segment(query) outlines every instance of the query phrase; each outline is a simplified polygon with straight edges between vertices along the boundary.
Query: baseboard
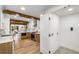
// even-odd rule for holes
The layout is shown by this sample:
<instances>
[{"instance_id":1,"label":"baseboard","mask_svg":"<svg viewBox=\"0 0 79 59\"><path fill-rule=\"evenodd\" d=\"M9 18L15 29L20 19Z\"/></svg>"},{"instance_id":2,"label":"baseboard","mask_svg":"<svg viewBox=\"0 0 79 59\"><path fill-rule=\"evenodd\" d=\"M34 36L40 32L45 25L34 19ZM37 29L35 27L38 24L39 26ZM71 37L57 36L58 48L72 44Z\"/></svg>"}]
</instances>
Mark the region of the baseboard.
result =
<instances>
[{"instance_id":1,"label":"baseboard","mask_svg":"<svg viewBox=\"0 0 79 59\"><path fill-rule=\"evenodd\" d=\"M53 53L54 55L56 51L60 48L62 47L58 47L58 49L54 52Z\"/></svg>"},{"instance_id":2,"label":"baseboard","mask_svg":"<svg viewBox=\"0 0 79 59\"><path fill-rule=\"evenodd\" d=\"M72 49L62 46L58 47L60 48L64 48L75 52L79 53L79 51L76 51Z\"/></svg>"},{"instance_id":3,"label":"baseboard","mask_svg":"<svg viewBox=\"0 0 79 59\"><path fill-rule=\"evenodd\" d=\"M41 51L40 54L43 54Z\"/></svg>"}]
</instances>

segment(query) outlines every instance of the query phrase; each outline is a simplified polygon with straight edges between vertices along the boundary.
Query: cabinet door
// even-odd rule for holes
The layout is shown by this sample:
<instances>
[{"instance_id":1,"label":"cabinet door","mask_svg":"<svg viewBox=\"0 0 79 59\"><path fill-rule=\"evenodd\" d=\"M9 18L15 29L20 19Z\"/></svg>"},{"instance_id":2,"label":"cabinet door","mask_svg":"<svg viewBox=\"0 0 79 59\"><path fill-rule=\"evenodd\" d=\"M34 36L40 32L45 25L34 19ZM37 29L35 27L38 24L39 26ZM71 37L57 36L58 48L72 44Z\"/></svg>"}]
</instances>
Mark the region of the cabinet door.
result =
<instances>
[{"instance_id":1,"label":"cabinet door","mask_svg":"<svg viewBox=\"0 0 79 59\"><path fill-rule=\"evenodd\" d=\"M59 31L58 26L59 28L58 24L59 26L59 21L58 16L54 14L50 14L49 19L50 19L49 22L49 28L50 26L49 30L50 38L49 36L50 43L49 41L50 46L49 50L50 49L49 53L53 53L58 49L59 45L58 34L58 29Z\"/></svg>"},{"instance_id":2,"label":"cabinet door","mask_svg":"<svg viewBox=\"0 0 79 59\"><path fill-rule=\"evenodd\" d=\"M8 42L6 43L0 44L0 54L12 54L13 50L12 52L12 42Z\"/></svg>"},{"instance_id":3,"label":"cabinet door","mask_svg":"<svg viewBox=\"0 0 79 59\"><path fill-rule=\"evenodd\" d=\"M44 16L40 16L40 51L43 53L48 53L49 49L49 43L48 40L49 42L48 35L49 27L48 29L49 25L49 22L48 24L49 19L48 15L42 15Z\"/></svg>"}]
</instances>

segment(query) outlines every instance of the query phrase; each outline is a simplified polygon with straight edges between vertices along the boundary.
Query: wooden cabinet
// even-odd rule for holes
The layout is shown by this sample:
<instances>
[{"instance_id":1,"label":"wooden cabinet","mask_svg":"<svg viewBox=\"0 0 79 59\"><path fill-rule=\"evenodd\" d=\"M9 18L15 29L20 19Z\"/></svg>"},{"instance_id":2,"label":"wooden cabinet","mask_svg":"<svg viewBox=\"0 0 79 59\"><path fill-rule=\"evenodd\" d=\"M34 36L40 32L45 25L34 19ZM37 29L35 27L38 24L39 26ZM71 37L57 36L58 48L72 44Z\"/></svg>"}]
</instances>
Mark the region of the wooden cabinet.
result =
<instances>
[{"instance_id":1,"label":"wooden cabinet","mask_svg":"<svg viewBox=\"0 0 79 59\"><path fill-rule=\"evenodd\" d=\"M27 39L31 39L31 34L33 33L28 32L27 34L26 32L26 37Z\"/></svg>"},{"instance_id":2,"label":"wooden cabinet","mask_svg":"<svg viewBox=\"0 0 79 59\"><path fill-rule=\"evenodd\" d=\"M12 54L13 50L12 46L12 42L6 42L8 43L4 43L0 44L0 54Z\"/></svg>"},{"instance_id":3,"label":"wooden cabinet","mask_svg":"<svg viewBox=\"0 0 79 59\"><path fill-rule=\"evenodd\" d=\"M21 39L31 39L31 33L29 32L25 33L22 33L21 35Z\"/></svg>"},{"instance_id":4,"label":"wooden cabinet","mask_svg":"<svg viewBox=\"0 0 79 59\"><path fill-rule=\"evenodd\" d=\"M40 43L40 34L35 34L35 40Z\"/></svg>"}]
</instances>

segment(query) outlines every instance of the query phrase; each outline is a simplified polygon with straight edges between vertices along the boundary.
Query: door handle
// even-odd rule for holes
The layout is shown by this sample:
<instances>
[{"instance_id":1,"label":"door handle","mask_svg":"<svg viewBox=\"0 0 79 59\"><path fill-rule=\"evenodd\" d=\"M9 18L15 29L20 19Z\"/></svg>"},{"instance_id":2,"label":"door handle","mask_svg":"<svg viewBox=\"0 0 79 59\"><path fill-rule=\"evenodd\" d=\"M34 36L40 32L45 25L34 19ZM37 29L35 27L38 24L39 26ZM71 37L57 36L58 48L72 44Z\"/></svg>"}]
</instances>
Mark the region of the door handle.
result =
<instances>
[{"instance_id":1,"label":"door handle","mask_svg":"<svg viewBox=\"0 0 79 59\"><path fill-rule=\"evenodd\" d=\"M51 19L49 16L49 21Z\"/></svg>"},{"instance_id":2,"label":"door handle","mask_svg":"<svg viewBox=\"0 0 79 59\"><path fill-rule=\"evenodd\" d=\"M51 36L49 33L49 38Z\"/></svg>"},{"instance_id":3,"label":"door handle","mask_svg":"<svg viewBox=\"0 0 79 59\"><path fill-rule=\"evenodd\" d=\"M53 36L53 32L52 34L49 34L49 37Z\"/></svg>"}]
</instances>

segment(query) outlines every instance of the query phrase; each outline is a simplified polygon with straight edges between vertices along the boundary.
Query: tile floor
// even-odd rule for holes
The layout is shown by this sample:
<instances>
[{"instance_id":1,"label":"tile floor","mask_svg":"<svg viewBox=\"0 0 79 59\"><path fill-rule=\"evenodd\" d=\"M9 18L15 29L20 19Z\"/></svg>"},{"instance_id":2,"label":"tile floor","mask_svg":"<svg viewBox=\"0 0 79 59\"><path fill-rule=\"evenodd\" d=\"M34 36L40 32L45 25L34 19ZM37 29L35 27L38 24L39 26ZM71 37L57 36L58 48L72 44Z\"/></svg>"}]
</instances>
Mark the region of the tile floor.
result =
<instances>
[{"instance_id":1,"label":"tile floor","mask_svg":"<svg viewBox=\"0 0 79 59\"><path fill-rule=\"evenodd\" d=\"M79 54L79 52L74 51L70 49L64 47L60 47L54 54Z\"/></svg>"}]
</instances>

